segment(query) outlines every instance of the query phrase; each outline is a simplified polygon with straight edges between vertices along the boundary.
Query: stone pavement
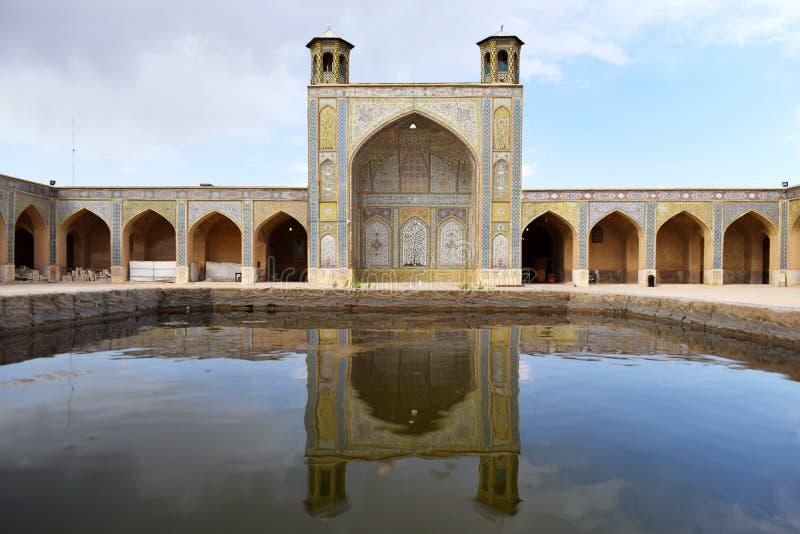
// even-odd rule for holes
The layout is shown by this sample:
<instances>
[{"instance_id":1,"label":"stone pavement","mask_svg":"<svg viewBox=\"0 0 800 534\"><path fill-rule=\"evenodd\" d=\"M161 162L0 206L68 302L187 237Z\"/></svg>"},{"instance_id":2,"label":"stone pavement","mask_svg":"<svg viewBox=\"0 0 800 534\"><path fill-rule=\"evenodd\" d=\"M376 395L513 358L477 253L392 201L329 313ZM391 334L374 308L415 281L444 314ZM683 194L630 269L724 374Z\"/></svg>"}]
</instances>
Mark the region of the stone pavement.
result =
<instances>
[{"instance_id":1,"label":"stone pavement","mask_svg":"<svg viewBox=\"0 0 800 534\"><path fill-rule=\"evenodd\" d=\"M800 310L800 286L782 287L763 285L729 285L723 286L693 285L660 285L654 288L649 288L637 285L613 284L602 284L581 288L568 284L538 284L522 287L493 287L493 291L525 292L534 295L540 291L562 291L576 293L665 297L710 302L739 304ZM29 282L0 285L0 297L24 295L72 293L91 291L122 290L140 288L171 288L192 287L256 289L285 288L321 288L330 289L330 286L316 286L298 283L260 283L253 286L244 286L240 283L228 282L201 282L180 286L170 283L130 283L116 284L95 282L27 283ZM371 289L406 291L416 291L453 290L458 288L455 284L444 283L410 287L407 283L374 284L369 288L363 283L360 290L366 294Z\"/></svg>"}]
</instances>

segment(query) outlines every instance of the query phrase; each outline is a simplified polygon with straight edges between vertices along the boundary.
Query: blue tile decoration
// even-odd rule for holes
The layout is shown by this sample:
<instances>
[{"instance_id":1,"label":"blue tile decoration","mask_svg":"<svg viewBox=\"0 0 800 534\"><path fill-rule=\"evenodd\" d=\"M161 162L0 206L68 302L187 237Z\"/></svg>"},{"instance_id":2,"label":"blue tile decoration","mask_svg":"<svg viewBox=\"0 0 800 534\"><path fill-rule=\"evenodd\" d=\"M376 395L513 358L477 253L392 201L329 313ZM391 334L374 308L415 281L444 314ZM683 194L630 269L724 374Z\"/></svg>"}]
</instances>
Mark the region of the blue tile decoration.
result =
<instances>
[{"instance_id":1,"label":"blue tile decoration","mask_svg":"<svg viewBox=\"0 0 800 534\"><path fill-rule=\"evenodd\" d=\"M520 225L521 203L520 197L521 183L521 148L522 126L522 103L521 99L515 99L514 104L513 119L514 123L513 156L512 192L511 241L511 267L516 269L520 267L520 250L521 244Z\"/></svg>"},{"instance_id":2,"label":"blue tile decoration","mask_svg":"<svg viewBox=\"0 0 800 534\"><path fill-rule=\"evenodd\" d=\"M252 229L252 201L243 201L243 207L243 266L252 266L252 244L253 240Z\"/></svg>"},{"instance_id":3,"label":"blue tile decoration","mask_svg":"<svg viewBox=\"0 0 800 534\"><path fill-rule=\"evenodd\" d=\"M616 202L591 202L589 208L589 227L590 229L598 222L607 215L614 211L618 211L627 215L636 222L644 232L646 225L646 205L642 202L614 201Z\"/></svg>"},{"instance_id":4,"label":"blue tile decoration","mask_svg":"<svg viewBox=\"0 0 800 534\"><path fill-rule=\"evenodd\" d=\"M581 203L579 209L579 230L578 235L579 247L578 269L588 269L588 235L589 231L588 216L588 205L585 203Z\"/></svg>"},{"instance_id":5,"label":"blue tile decoration","mask_svg":"<svg viewBox=\"0 0 800 534\"><path fill-rule=\"evenodd\" d=\"M715 203L714 205L713 242L713 269L722 269L723 234L723 207L721 203Z\"/></svg>"},{"instance_id":6,"label":"blue tile decoration","mask_svg":"<svg viewBox=\"0 0 800 534\"><path fill-rule=\"evenodd\" d=\"M491 206L490 202L491 194L490 162L491 156L491 100L487 98L483 102L482 173L483 186L481 193L481 243L482 267L486 269L490 268L491 254Z\"/></svg>"},{"instance_id":7,"label":"blue tile decoration","mask_svg":"<svg viewBox=\"0 0 800 534\"><path fill-rule=\"evenodd\" d=\"M178 266L187 266L187 246L186 248L187 218L186 212L187 210L186 201L178 201L177 206L177 250Z\"/></svg>"},{"instance_id":8,"label":"blue tile decoration","mask_svg":"<svg viewBox=\"0 0 800 534\"><path fill-rule=\"evenodd\" d=\"M724 210L724 221L725 229L738 218L748 212L752 211L757 213L773 223L777 229L779 225L779 204L774 202L726 202Z\"/></svg>"},{"instance_id":9,"label":"blue tile decoration","mask_svg":"<svg viewBox=\"0 0 800 534\"><path fill-rule=\"evenodd\" d=\"M15 218L13 215L15 212L15 192L10 190L8 201L8 214L7 225L8 229L7 236L8 249L7 252L8 264L15 264L14 252L15 224Z\"/></svg>"},{"instance_id":10,"label":"blue tile decoration","mask_svg":"<svg viewBox=\"0 0 800 534\"><path fill-rule=\"evenodd\" d=\"M780 243L780 269L788 269L788 204L784 201L781 206Z\"/></svg>"},{"instance_id":11,"label":"blue tile decoration","mask_svg":"<svg viewBox=\"0 0 800 534\"><path fill-rule=\"evenodd\" d=\"M114 201L112 207L112 265L117 266L122 265L121 254L121 239L122 217L122 205L121 201Z\"/></svg>"},{"instance_id":12,"label":"blue tile decoration","mask_svg":"<svg viewBox=\"0 0 800 534\"><path fill-rule=\"evenodd\" d=\"M49 258L50 260L49 265L55 265L57 261L57 243L56 245L57 237L56 214L57 206L57 202L55 199L51 199L49 208Z\"/></svg>"},{"instance_id":13,"label":"blue tile decoration","mask_svg":"<svg viewBox=\"0 0 800 534\"><path fill-rule=\"evenodd\" d=\"M656 224L656 207L655 203L648 203L646 207L646 254L645 269L655 269L655 258L656 236L655 228Z\"/></svg>"},{"instance_id":14,"label":"blue tile decoration","mask_svg":"<svg viewBox=\"0 0 800 534\"><path fill-rule=\"evenodd\" d=\"M58 215L57 219L59 227L67 219L75 213L83 209L93 213L99 217L110 226L112 221L111 214L111 202L104 200L59 200L57 203L57 211Z\"/></svg>"},{"instance_id":15,"label":"blue tile decoration","mask_svg":"<svg viewBox=\"0 0 800 534\"><path fill-rule=\"evenodd\" d=\"M190 203L188 207L188 225L190 229L196 222L210 213L215 212L228 216L239 228L242 228L242 201L198 201Z\"/></svg>"},{"instance_id":16,"label":"blue tile decoration","mask_svg":"<svg viewBox=\"0 0 800 534\"><path fill-rule=\"evenodd\" d=\"M309 231L309 266L313 268L319 267L318 252L318 221L317 217L318 193L318 189L316 147L317 123L316 117L317 113L317 103L316 99L309 100L308 121L308 168L309 172L308 189L308 209Z\"/></svg>"},{"instance_id":17,"label":"blue tile decoration","mask_svg":"<svg viewBox=\"0 0 800 534\"><path fill-rule=\"evenodd\" d=\"M347 165L347 100L342 98L338 100L338 163L339 167L338 216L339 227L338 246L338 263L339 267L347 267L347 233L348 229L347 218L348 211L347 200L348 182Z\"/></svg>"}]
</instances>

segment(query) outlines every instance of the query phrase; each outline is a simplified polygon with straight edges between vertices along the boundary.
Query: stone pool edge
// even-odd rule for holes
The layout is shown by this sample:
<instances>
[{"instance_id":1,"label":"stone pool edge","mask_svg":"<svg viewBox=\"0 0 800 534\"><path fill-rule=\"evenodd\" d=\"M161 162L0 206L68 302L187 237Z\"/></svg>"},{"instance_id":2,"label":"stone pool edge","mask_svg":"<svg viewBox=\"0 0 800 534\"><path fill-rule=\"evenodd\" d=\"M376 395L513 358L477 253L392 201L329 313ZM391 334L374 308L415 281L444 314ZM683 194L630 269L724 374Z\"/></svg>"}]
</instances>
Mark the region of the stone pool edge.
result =
<instances>
[{"instance_id":1,"label":"stone pool edge","mask_svg":"<svg viewBox=\"0 0 800 534\"><path fill-rule=\"evenodd\" d=\"M496 290L443 290L405 291L304 288L241 289L237 288L177 287L173 288L134 288L19 295L0 297L0 334L61 325L77 324L157 311L212 309L218 311L230 309L289 311L314 311L436 313L448 312L461 313L496 312L595 316L629 319L642 319L686 326L693 329L800 344L800 310L769 306L708 301L677 297L562 291L538 291L534 293Z\"/></svg>"}]
</instances>

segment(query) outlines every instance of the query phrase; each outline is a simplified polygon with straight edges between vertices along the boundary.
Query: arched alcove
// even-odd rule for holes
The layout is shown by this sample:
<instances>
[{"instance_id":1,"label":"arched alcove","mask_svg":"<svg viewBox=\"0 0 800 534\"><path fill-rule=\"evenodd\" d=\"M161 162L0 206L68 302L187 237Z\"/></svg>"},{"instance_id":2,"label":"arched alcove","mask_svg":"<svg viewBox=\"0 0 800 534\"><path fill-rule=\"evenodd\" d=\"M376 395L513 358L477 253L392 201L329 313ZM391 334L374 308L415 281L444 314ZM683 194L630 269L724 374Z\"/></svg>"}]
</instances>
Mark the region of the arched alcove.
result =
<instances>
[{"instance_id":1,"label":"arched alcove","mask_svg":"<svg viewBox=\"0 0 800 534\"><path fill-rule=\"evenodd\" d=\"M282 211L265 220L254 232L254 261L259 277L259 281L272 281L299 282L306 281L307 275L307 234L305 228L294 218Z\"/></svg>"},{"instance_id":2,"label":"arched alcove","mask_svg":"<svg viewBox=\"0 0 800 534\"><path fill-rule=\"evenodd\" d=\"M241 276L242 252L242 232L238 225L228 217L218 212L211 212L197 221L189 231L187 239L188 257L191 272L194 268L193 263L197 265L197 279L209 281L235 281L237 272Z\"/></svg>"},{"instance_id":3,"label":"arched alcove","mask_svg":"<svg viewBox=\"0 0 800 534\"><path fill-rule=\"evenodd\" d=\"M779 263L779 242L775 226L760 214L750 211L738 218L729 225L724 233L723 248L723 284L768 284L770 280L770 270Z\"/></svg>"},{"instance_id":4,"label":"arched alcove","mask_svg":"<svg viewBox=\"0 0 800 534\"><path fill-rule=\"evenodd\" d=\"M704 270L711 267L713 257L712 236L707 226L694 216L685 211L675 215L665 222L658 230L656 237L656 266L658 283L697 284L704 282Z\"/></svg>"},{"instance_id":5,"label":"arched alcove","mask_svg":"<svg viewBox=\"0 0 800 534\"><path fill-rule=\"evenodd\" d=\"M58 248L57 252L58 264L61 269L69 271L76 268L95 269L111 269L111 232L106 222L96 214L86 209L82 209L73 214L62 223L58 233Z\"/></svg>"},{"instance_id":6,"label":"arched alcove","mask_svg":"<svg viewBox=\"0 0 800 534\"><path fill-rule=\"evenodd\" d=\"M794 284L800 284L800 217L798 217L790 229L788 239L788 269L790 270L789 277L789 283Z\"/></svg>"},{"instance_id":7,"label":"arched alcove","mask_svg":"<svg viewBox=\"0 0 800 534\"><path fill-rule=\"evenodd\" d=\"M588 262L590 276L595 272L598 283L638 283L638 270L643 263L642 258L642 250L644 242L644 237L641 229L633 219L621 212L615 211L604 217L593 226L590 232Z\"/></svg>"},{"instance_id":8,"label":"arched alcove","mask_svg":"<svg viewBox=\"0 0 800 534\"><path fill-rule=\"evenodd\" d=\"M392 431L399 434L421 435L436 430L452 408L464 401L476 386L476 378L473 373L474 357L467 347L469 341L466 333L460 332L457 339L446 337L439 343L427 341L426 345L436 347L428 349L410 347L382 346L381 350L362 353L351 360L350 382L368 408L371 416L389 425Z\"/></svg>"},{"instance_id":9,"label":"arched alcove","mask_svg":"<svg viewBox=\"0 0 800 534\"><path fill-rule=\"evenodd\" d=\"M547 212L533 219L524 229L521 238L521 266L523 270L523 283L543 283L549 281L552 275L556 276L554 282L567 282L572 280L572 276L575 240L572 228L563 218L551 212Z\"/></svg>"},{"instance_id":10,"label":"arched alcove","mask_svg":"<svg viewBox=\"0 0 800 534\"><path fill-rule=\"evenodd\" d=\"M367 138L354 154L352 161L352 222L350 230L354 268L387 271L387 275L403 278L405 268L411 280L415 277L410 270L422 268L453 269L474 267L477 258L467 252L477 249L478 232L470 226L476 219L476 168L474 155L466 143L448 127L420 112L414 112L392 121ZM440 227L449 220L458 220L463 232L450 231L448 237L462 236L463 243L457 244L448 239L446 247L442 248ZM364 227L377 216L389 226L385 231L368 233ZM368 247L388 253L390 264L379 267ZM462 264L454 265L452 251L467 251ZM415 239L414 258L410 259L411 244ZM374 273L382 279L383 275Z\"/></svg>"},{"instance_id":11,"label":"arched alcove","mask_svg":"<svg viewBox=\"0 0 800 534\"><path fill-rule=\"evenodd\" d=\"M0 265L8 265L8 233L7 224L1 213L0 216Z\"/></svg>"},{"instance_id":12,"label":"arched alcove","mask_svg":"<svg viewBox=\"0 0 800 534\"><path fill-rule=\"evenodd\" d=\"M41 270L49 265L49 234L45 220L35 207L31 205L21 212L15 223L14 250L14 263L17 268L25 267L36 270Z\"/></svg>"}]
</instances>

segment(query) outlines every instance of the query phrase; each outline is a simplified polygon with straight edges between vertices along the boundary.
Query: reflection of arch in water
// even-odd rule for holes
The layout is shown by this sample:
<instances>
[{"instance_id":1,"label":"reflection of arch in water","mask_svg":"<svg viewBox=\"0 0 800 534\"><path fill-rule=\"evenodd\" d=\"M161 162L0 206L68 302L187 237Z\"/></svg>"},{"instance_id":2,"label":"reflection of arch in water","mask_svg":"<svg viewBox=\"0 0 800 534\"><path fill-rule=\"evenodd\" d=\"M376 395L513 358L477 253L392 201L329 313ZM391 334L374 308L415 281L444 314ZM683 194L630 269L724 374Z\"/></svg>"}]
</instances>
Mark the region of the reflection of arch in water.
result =
<instances>
[{"instance_id":1,"label":"reflection of arch in water","mask_svg":"<svg viewBox=\"0 0 800 534\"><path fill-rule=\"evenodd\" d=\"M315 515L335 514L347 506L345 490L346 461L368 461L397 458L412 455L431 457L470 455L481 457L476 500L496 513L514 515L518 501L517 476L519 445L518 418L518 327L500 327L476 331L375 331L311 330L307 361L309 394L306 409L306 455L308 463L308 496L305 502L307 511ZM349 343L360 349L352 357L341 357L352 352Z\"/></svg>"},{"instance_id":2,"label":"reflection of arch in water","mask_svg":"<svg viewBox=\"0 0 800 534\"><path fill-rule=\"evenodd\" d=\"M411 347L407 349L382 348L378 351L362 354L351 362L350 382L354 391L367 406L372 416L391 426L394 432L406 434L423 434L439 428L447 413L455 406L465 400L466 395L474 389L473 369L474 355L458 340L450 340L452 349L448 351L446 346L436 349Z\"/></svg>"}]
</instances>

